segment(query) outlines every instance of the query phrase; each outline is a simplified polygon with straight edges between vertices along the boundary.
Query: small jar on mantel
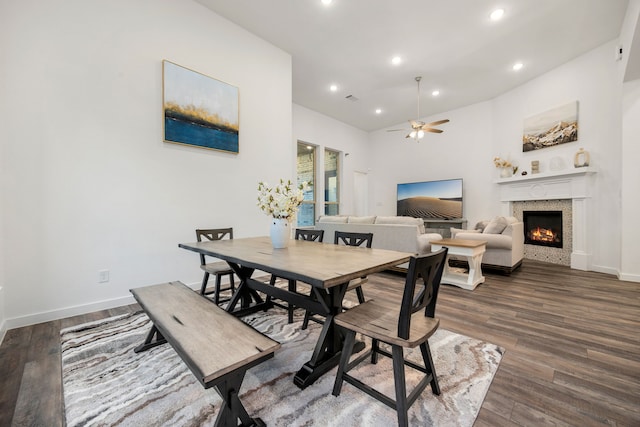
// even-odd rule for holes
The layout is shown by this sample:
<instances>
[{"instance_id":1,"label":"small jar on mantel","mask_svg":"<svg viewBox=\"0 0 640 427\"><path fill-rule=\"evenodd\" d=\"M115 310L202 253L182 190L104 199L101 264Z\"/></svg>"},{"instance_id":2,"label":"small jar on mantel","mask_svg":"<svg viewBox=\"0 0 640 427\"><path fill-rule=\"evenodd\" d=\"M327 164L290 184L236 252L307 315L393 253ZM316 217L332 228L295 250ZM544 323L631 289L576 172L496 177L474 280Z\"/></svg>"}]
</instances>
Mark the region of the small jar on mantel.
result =
<instances>
[{"instance_id":1,"label":"small jar on mantel","mask_svg":"<svg viewBox=\"0 0 640 427\"><path fill-rule=\"evenodd\" d=\"M588 167L590 162L590 157L589 152L585 150L581 147L576 153L574 157L574 167L578 168L581 167Z\"/></svg>"}]
</instances>

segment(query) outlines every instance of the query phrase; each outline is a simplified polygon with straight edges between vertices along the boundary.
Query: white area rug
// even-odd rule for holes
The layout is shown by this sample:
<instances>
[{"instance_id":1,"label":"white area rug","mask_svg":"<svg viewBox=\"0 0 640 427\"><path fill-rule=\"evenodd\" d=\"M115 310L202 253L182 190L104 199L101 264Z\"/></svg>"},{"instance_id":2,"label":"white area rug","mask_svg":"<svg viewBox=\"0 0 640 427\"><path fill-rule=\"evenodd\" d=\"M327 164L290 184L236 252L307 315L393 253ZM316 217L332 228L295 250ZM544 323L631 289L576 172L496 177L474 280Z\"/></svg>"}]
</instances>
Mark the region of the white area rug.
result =
<instances>
[{"instance_id":1,"label":"white area rug","mask_svg":"<svg viewBox=\"0 0 640 427\"><path fill-rule=\"evenodd\" d=\"M145 313L138 313L110 318L61 330L63 382L67 426L213 426L221 401L214 389L204 390L168 343L139 354L132 349L143 341L151 325ZM301 390L293 384L293 377L299 368L309 360L321 326L311 322L306 332L300 329L302 317L298 316L293 324L287 325L285 310L274 309L268 312L246 316L243 320L282 344L275 357L249 370L243 383L240 397L251 417L260 417L268 426L394 426L397 422L395 411L345 382L339 397L331 395L336 369L330 371L308 388ZM429 340L442 394L435 397L428 386L409 410L410 424L418 426L472 426L501 359L503 350L493 345L441 329ZM365 362L351 373L390 396L394 396L391 360L382 356L376 366ZM413 387L419 374L407 367L407 388ZM419 350L412 354L419 360Z\"/></svg>"}]
</instances>

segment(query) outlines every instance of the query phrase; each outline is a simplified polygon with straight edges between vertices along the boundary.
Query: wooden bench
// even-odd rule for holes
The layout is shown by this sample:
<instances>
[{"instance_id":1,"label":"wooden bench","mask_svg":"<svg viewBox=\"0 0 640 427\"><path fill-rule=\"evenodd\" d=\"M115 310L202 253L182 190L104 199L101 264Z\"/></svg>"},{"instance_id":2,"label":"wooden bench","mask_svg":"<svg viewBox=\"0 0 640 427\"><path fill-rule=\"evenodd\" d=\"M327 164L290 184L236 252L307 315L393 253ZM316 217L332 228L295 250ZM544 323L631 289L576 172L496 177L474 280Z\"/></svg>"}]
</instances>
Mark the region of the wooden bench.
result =
<instances>
[{"instance_id":1,"label":"wooden bench","mask_svg":"<svg viewBox=\"0 0 640 427\"><path fill-rule=\"evenodd\" d=\"M153 347L169 342L177 353L187 365L205 389L214 387L223 399L223 404L216 420L215 426L238 426L238 418L242 426L265 425L259 418L251 419L239 398L240 388L247 370L272 357L280 344L240 320L196 293L181 282L172 282L129 290L154 324L144 343L136 348L135 352L141 352Z\"/></svg>"}]
</instances>

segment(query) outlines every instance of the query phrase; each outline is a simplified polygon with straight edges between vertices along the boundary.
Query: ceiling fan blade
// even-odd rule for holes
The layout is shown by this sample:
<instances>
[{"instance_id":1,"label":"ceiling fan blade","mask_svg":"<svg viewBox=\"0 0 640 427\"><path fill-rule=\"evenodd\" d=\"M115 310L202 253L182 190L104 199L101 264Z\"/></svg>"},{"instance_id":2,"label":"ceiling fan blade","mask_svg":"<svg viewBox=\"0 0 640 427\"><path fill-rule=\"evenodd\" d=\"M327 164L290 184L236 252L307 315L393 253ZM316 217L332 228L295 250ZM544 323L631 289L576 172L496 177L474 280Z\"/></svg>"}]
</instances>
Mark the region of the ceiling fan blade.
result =
<instances>
[{"instance_id":1,"label":"ceiling fan blade","mask_svg":"<svg viewBox=\"0 0 640 427\"><path fill-rule=\"evenodd\" d=\"M432 128L424 128L421 130L434 133L442 133L443 131L443 130Z\"/></svg>"},{"instance_id":2,"label":"ceiling fan blade","mask_svg":"<svg viewBox=\"0 0 640 427\"><path fill-rule=\"evenodd\" d=\"M436 121L429 123L426 124L426 126L433 126L446 123L450 121L449 119L444 119L442 120Z\"/></svg>"},{"instance_id":3,"label":"ceiling fan blade","mask_svg":"<svg viewBox=\"0 0 640 427\"><path fill-rule=\"evenodd\" d=\"M387 132L403 131L406 129L388 129Z\"/></svg>"}]
</instances>

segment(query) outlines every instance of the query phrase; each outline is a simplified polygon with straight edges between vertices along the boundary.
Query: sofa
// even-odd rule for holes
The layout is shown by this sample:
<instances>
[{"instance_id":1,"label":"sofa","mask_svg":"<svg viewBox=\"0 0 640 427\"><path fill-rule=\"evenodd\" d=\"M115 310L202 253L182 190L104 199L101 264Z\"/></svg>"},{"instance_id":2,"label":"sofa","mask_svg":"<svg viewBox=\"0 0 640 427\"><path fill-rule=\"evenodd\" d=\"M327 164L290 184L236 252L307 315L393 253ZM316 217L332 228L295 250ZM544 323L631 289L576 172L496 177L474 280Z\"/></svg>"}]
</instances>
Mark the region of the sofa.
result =
<instances>
[{"instance_id":1,"label":"sofa","mask_svg":"<svg viewBox=\"0 0 640 427\"><path fill-rule=\"evenodd\" d=\"M367 233L374 233L372 247L376 248L408 252L416 254L425 254L431 252L431 241L439 240L443 237L437 233L425 233L424 223L422 219L402 216L359 216L338 215L334 216L320 216L315 224L316 229L324 230L324 243L334 243L334 235L335 231ZM405 270L408 263L398 266L398 270Z\"/></svg>"},{"instance_id":2,"label":"sofa","mask_svg":"<svg viewBox=\"0 0 640 427\"><path fill-rule=\"evenodd\" d=\"M451 238L456 239L478 240L487 241L485 253L482 260L482 269L498 270L508 274L520 266L524 257L524 223L514 217L509 217L497 216L492 219L478 222L473 230L464 230L451 228ZM452 264L461 263L453 261Z\"/></svg>"}]
</instances>

